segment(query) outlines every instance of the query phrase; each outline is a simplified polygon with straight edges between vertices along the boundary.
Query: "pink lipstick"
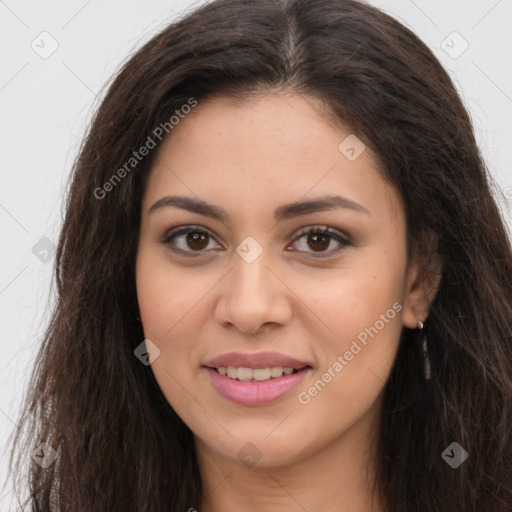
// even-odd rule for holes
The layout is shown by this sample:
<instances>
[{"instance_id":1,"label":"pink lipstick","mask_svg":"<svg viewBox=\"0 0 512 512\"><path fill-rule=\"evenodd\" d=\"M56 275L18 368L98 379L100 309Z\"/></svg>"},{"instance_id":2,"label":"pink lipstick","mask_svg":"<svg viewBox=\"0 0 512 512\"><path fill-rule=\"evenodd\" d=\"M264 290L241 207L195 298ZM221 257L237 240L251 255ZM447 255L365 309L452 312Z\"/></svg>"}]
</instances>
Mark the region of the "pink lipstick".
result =
<instances>
[{"instance_id":1,"label":"pink lipstick","mask_svg":"<svg viewBox=\"0 0 512 512\"><path fill-rule=\"evenodd\" d=\"M248 406L256 406L268 404L277 401L285 396L301 382L305 376L311 369L311 365L306 362L275 352L244 353L240 352L234 352L215 357L204 365L210 376L213 386L220 395L233 402Z\"/></svg>"}]
</instances>

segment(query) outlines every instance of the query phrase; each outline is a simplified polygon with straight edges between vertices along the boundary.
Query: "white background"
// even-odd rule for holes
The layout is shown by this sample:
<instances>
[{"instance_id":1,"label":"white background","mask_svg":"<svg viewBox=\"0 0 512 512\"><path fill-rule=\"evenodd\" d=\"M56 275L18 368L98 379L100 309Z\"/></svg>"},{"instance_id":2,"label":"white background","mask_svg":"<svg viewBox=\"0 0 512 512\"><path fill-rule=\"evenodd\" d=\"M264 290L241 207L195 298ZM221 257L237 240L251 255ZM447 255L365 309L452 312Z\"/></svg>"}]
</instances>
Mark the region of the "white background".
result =
<instances>
[{"instance_id":1,"label":"white background","mask_svg":"<svg viewBox=\"0 0 512 512\"><path fill-rule=\"evenodd\" d=\"M52 257L44 263L33 254L32 248L42 237L57 242L62 216L63 195L70 170L89 119L100 98L107 80L132 52L161 29L180 12L200 4L184 0L161 0L141 1L101 0L44 1L0 0L0 174L0 222L1 230L0 303L2 334L0 341L0 451L0 486L6 481L8 447L5 442L16 421L20 403L51 306ZM512 112L512 33L512 0L375 0L370 2L398 19L416 33L433 51L453 78L471 115L479 144L493 176L508 200L500 202L507 223L512 227L512 129L510 121ZM0 511L13 510L11 482L0 488ZM58 44L56 51L46 59L41 58L30 45L51 49L49 36L39 36L45 30ZM452 56L447 53L443 42L454 30L470 45L459 57L452 57L463 48L463 40L457 35L448 37Z\"/></svg>"}]
</instances>

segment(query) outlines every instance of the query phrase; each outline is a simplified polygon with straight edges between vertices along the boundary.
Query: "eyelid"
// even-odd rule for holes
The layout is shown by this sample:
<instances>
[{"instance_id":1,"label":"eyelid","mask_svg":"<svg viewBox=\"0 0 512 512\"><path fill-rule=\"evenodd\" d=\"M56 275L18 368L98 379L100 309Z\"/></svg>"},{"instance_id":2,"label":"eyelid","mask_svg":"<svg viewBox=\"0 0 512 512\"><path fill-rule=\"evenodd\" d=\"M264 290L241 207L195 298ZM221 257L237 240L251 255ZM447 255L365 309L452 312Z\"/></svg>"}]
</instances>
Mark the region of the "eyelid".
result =
<instances>
[{"instance_id":1,"label":"eyelid","mask_svg":"<svg viewBox=\"0 0 512 512\"><path fill-rule=\"evenodd\" d=\"M312 234L323 234L329 236L341 245L336 249L324 252L306 251L307 256L305 257L316 259L326 259L335 256L345 249L346 246L354 245L351 238L342 232L327 225L315 225L311 225L300 229L296 234L292 242L292 245L294 243L305 235ZM296 251L301 254L305 251Z\"/></svg>"},{"instance_id":2,"label":"eyelid","mask_svg":"<svg viewBox=\"0 0 512 512\"><path fill-rule=\"evenodd\" d=\"M316 224L300 228L294 235L294 241L305 234L316 233L322 233L327 234L331 236L336 235L343 239L347 243L352 243L349 237L339 230L330 227L330 226L323 224Z\"/></svg>"},{"instance_id":3,"label":"eyelid","mask_svg":"<svg viewBox=\"0 0 512 512\"><path fill-rule=\"evenodd\" d=\"M183 225L173 228L169 229L164 235L161 240L161 243L165 245L169 245L172 238L191 232L198 232L207 235L218 243L215 235L208 229L202 226L198 225ZM176 253L182 254L188 256L199 256L207 251L185 251L181 249L177 248L172 248L171 250Z\"/></svg>"},{"instance_id":4,"label":"eyelid","mask_svg":"<svg viewBox=\"0 0 512 512\"><path fill-rule=\"evenodd\" d=\"M316 224L308 226L302 228L292 236L294 237L292 241L287 247L294 243L305 235L312 234L323 234L328 236L333 239L342 246L338 248L327 252L321 252L295 251L301 254L305 252L312 256L306 256L316 259L328 258L342 251L345 247L353 244L350 238L340 231L325 225ZM172 238L191 232L198 232L206 235L217 242L216 243L222 246L217 240L215 235L207 228L200 225L182 225L168 230L161 239L161 243L165 245L169 245ZM187 256L196 257L211 251L202 250L200 251L187 251L177 248L171 248L171 252Z\"/></svg>"}]
</instances>

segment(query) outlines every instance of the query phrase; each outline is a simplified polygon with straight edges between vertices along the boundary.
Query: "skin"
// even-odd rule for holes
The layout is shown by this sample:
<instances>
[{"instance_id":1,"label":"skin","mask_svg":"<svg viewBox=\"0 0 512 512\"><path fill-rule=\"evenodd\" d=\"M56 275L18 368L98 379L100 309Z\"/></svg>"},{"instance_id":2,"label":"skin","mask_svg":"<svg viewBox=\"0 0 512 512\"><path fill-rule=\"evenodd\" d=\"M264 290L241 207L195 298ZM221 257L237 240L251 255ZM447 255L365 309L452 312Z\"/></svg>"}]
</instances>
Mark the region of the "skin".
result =
<instances>
[{"instance_id":1,"label":"skin","mask_svg":"<svg viewBox=\"0 0 512 512\"><path fill-rule=\"evenodd\" d=\"M351 132L349 128L330 125L321 104L311 97L271 92L238 104L223 96L203 101L177 125L161 145L144 192L136 273L138 299L145 336L161 351L150 366L166 398L194 434L205 490L201 512L240 511L340 510L357 512L386 510L377 496L372 502L370 490L374 472L374 449L384 386L391 370L403 326L414 329L426 319L438 282L421 281L420 263L416 257L407 262L404 205L394 189L381 177L369 147L353 162L338 150L339 145ZM230 402L217 393L203 364L213 357L232 351L257 352L266 350L277 351L310 363L313 368L296 390L274 403L262 406L246 406ZM299 403L298 394L308 390L348 349L360 333L377 322L396 303L401 309L378 332L308 404ZM320 211L276 223L272 212L281 204L335 194L344 196L364 207L368 213L345 208ZM227 210L230 218L224 222L172 206L147 213L152 204L168 194L198 198ZM213 234L202 243L188 244L186 235L179 235L166 245L161 242L169 229L190 224L199 225ZM315 244L314 236L298 235L301 228L326 225L352 242L346 246L328 237ZM249 264L235 250L246 237L254 237L264 252ZM249 467L236 454L248 441L256 447L261 458ZM171 252L172 245L199 256L188 257Z\"/></svg>"}]
</instances>

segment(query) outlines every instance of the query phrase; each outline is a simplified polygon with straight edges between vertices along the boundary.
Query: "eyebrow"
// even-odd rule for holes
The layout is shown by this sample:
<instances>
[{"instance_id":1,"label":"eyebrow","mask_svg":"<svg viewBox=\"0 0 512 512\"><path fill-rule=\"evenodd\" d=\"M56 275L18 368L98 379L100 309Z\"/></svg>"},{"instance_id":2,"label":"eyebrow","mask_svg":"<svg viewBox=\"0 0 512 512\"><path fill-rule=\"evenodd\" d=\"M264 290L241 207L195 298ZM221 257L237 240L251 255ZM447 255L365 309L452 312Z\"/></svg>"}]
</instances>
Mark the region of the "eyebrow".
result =
<instances>
[{"instance_id":1,"label":"eyebrow","mask_svg":"<svg viewBox=\"0 0 512 512\"><path fill-rule=\"evenodd\" d=\"M349 209L370 215L369 210L354 201L347 198L336 195L328 195L305 201L299 201L281 205L274 210L274 218L277 222L313 213L341 208ZM229 219L229 215L227 211L220 207L210 204L199 199L183 196L165 196L160 199L151 206L148 213L151 214L158 210L169 207L175 207L215 219L226 223Z\"/></svg>"}]
</instances>

